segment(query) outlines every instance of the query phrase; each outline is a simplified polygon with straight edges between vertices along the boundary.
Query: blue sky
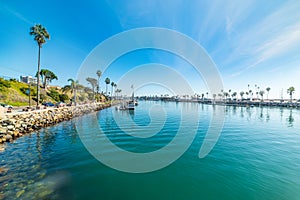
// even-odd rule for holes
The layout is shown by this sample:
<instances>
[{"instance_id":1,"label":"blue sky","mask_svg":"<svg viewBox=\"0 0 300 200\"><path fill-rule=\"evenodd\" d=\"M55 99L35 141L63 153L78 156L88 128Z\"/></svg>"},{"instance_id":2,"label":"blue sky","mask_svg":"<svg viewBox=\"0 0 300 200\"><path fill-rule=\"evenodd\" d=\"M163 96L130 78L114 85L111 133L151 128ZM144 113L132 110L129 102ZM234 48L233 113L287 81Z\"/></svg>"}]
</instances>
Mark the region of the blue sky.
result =
<instances>
[{"instance_id":1,"label":"blue sky","mask_svg":"<svg viewBox=\"0 0 300 200\"><path fill-rule=\"evenodd\" d=\"M199 43L214 61L222 76L225 90L231 89L238 92L247 90L248 83L254 89L255 84L264 89L271 86L270 97L279 98L282 88L284 97L289 98L285 90L290 86L294 86L296 90L295 96L300 97L300 2L296 0L256 0L245 0L241 1L235 0L202 0L141 0L116 0L112 1L96 0L87 0L83 2L75 2L53 0L48 2L34 1L1 0L0 5L0 75L16 77L20 75L34 75L37 67L37 45L29 34L29 28L37 23L41 23L49 31L51 38L42 48L41 66L54 72L59 76L59 81L53 81L54 85L67 85L67 79L76 77L82 63L92 50L100 43L106 39L118 33L135 28L148 27L160 27L172 29L187 35ZM122 75L136 66L153 62L159 63L173 67L187 79L197 93L204 93L206 89L200 76L196 74L194 69L181 59L166 52L149 50L132 52L114 62L108 70L104 72L103 78L108 77L117 82Z\"/></svg>"}]
</instances>

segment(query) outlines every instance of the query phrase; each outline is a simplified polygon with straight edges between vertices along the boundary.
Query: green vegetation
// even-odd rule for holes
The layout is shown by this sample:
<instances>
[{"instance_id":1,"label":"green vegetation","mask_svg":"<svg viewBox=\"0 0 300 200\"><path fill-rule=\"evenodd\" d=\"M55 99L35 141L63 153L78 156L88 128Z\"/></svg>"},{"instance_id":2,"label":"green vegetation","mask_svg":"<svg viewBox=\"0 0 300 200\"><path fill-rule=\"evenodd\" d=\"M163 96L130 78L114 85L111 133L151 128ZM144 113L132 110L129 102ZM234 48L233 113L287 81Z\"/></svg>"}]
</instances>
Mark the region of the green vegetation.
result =
<instances>
[{"instance_id":1,"label":"green vegetation","mask_svg":"<svg viewBox=\"0 0 300 200\"><path fill-rule=\"evenodd\" d=\"M28 105L28 97L26 94L26 89L30 88L29 87L27 84L23 83L21 83L13 79L11 80L5 80L1 78L0 79L0 102L15 106L26 105ZM36 90L32 89L32 93L35 93L35 91Z\"/></svg>"},{"instance_id":2,"label":"green vegetation","mask_svg":"<svg viewBox=\"0 0 300 200\"><path fill-rule=\"evenodd\" d=\"M68 81L71 85L65 85L62 89L58 87L48 86L51 81L58 78L55 73L47 69L40 69L40 57L42 45L46 43L46 39L50 39L50 36L48 32L41 24L37 24L30 28L29 34L33 36L38 46L38 61L36 77L37 77L37 83L33 84L28 84L19 82L15 79L9 80L5 80L2 78L0 78L0 102L2 103L9 104L15 106L25 106L29 104L33 105L35 101L37 107L40 103L47 102L68 102L73 101L76 106L76 101L80 102L93 101L95 100L103 102L108 99L107 87L110 83L110 79L108 78L105 79L106 87L106 96L100 93L100 79L102 75L102 71L97 69L96 73L98 80L94 78L89 77L85 79L91 84L91 88L81 85L77 80L69 79ZM113 90L115 89L115 94L119 93L122 91L116 88L118 86L113 82L111 82L111 97L113 94ZM43 87L40 88L40 77L41 79ZM97 94L95 94L95 89L97 89Z\"/></svg>"},{"instance_id":3,"label":"green vegetation","mask_svg":"<svg viewBox=\"0 0 300 200\"><path fill-rule=\"evenodd\" d=\"M1 78L0 79L0 91L4 91L6 89L11 87L10 82Z\"/></svg>"},{"instance_id":4,"label":"green vegetation","mask_svg":"<svg viewBox=\"0 0 300 200\"><path fill-rule=\"evenodd\" d=\"M41 69L40 71L40 75L42 79L44 89L45 87L46 89L47 84L51 83L51 81L55 79L58 80L57 76L51 71L47 69ZM37 73L36 76L37 78Z\"/></svg>"},{"instance_id":5,"label":"green vegetation","mask_svg":"<svg viewBox=\"0 0 300 200\"><path fill-rule=\"evenodd\" d=\"M61 94L57 91L53 89L52 89L46 94L49 96L54 100L57 102L61 101L64 102L69 99L69 98L65 96L67 94Z\"/></svg>"}]
</instances>

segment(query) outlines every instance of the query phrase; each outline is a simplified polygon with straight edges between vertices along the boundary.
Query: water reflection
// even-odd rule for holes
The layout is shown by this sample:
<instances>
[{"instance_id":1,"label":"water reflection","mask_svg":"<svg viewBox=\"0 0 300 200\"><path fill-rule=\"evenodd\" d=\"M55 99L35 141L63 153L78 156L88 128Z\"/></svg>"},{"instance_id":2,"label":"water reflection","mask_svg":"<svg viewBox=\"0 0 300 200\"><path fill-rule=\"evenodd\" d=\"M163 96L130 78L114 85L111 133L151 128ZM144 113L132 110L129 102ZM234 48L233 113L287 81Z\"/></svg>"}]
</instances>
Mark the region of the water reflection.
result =
<instances>
[{"instance_id":1,"label":"water reflection","mask_svg":"<svg viewBox=\"0 0 300 200\"><path fill-rule=\"evenodd\" d=\"M245 107L229 106L225 106L224 111L225 109L226 116L230 117L231 116L237 116L241 118L245 118L248 121L252 121L256 119L262 122L266 122L268 123L273 120L278 120L283 123L287 122L286 123L287 127L293 127L295 123L296 118L292 115L299 111L299 109L287 108L280 107L280 108L259 107ZM213 112L215 110L215 106L213 104L212 108ZM202 111L207 109L202 106L201 107Z\"/></svg>"},{"instance_id":2,"label":"water reflection","mask_svg":"<svg viewBox=\"0 0 300 200\"><path fill-rule=\"evenodd\" d=\"M287 120L288 124L288 127L293 127L294 120L293 116L293 112L291 108L290 111L289 115L286 120Z\"/></svg>"}]
</instances>

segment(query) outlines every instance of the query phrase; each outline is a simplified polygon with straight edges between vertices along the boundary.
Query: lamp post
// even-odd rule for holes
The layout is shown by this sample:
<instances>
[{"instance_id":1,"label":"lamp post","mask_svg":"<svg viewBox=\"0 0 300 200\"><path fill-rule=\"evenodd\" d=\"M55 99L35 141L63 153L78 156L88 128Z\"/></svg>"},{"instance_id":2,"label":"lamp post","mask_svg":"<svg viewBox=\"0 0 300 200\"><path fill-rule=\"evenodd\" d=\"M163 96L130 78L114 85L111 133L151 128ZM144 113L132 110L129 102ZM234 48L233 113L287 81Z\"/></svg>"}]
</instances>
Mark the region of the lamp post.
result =
<instances>
[{"instance_id":1,"label":"lamp post","mask_svg":"<svg viewBox=\"0 0 300 200\"><path fill-rule=\"evenodd\" d=\"M31 93L30 89L31 91L30 85L30 83L27 90L26 91L27 96L28 94L29 100L28 98L29 108L31 105Z\"/></svg>"}]
</instances>

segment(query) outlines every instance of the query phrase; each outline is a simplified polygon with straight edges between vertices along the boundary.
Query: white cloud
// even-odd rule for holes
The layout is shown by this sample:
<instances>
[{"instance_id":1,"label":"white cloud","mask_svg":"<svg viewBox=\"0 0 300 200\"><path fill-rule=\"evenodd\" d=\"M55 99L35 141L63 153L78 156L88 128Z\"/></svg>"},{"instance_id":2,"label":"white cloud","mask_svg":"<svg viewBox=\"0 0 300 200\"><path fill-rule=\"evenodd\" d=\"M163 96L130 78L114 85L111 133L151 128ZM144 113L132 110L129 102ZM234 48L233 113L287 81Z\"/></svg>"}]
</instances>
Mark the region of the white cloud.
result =
<instances>
[{"instance_id":1,"label":"white cloud","mask_svg":"<svg viewBox=\"0 0 300 200\"><path fill-rule=\"evenodd\" d=\"M299 47L300 37L300 22L299 24L300 16L300 4L295 1L289 1L269 15L262 20L252 25L251 24L243 31L238 32L238 34L231 36L231 40L236 42L233 46L233 51L231 55L223 62L229 65L235 61L243 56L248 57L248 59L244 61L244 65L240 67L246 69L258 66L259 64L277 57L289 52L296 53L294 48ZM239 70L236 74L241 74L247 70ZM247 24L247 21L243 22Z\"/></svg>"}]
</instances>

